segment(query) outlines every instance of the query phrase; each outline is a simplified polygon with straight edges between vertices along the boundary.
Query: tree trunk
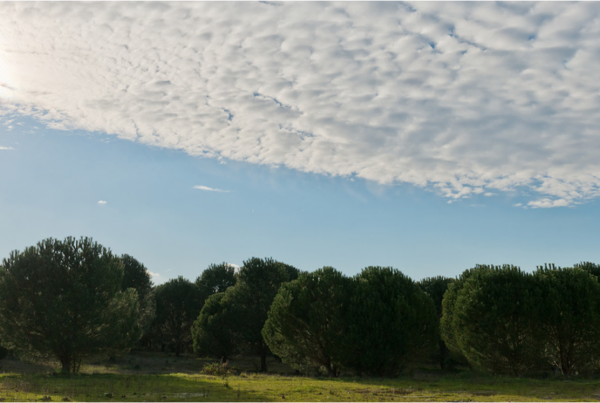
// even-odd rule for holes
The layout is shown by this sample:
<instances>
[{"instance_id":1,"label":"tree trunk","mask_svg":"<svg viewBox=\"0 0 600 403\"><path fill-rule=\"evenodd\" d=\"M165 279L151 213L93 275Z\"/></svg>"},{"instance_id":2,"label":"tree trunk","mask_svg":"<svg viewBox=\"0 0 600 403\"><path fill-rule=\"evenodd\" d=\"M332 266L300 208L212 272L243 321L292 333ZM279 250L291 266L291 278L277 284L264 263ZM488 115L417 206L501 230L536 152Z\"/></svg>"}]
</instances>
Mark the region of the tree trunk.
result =
<instances>
[{"instance_id":1,"label":"tree trunk","mask_svg":"<svg viewBox=\"0 0 600 403\"><path fill-rule=\"evenodd\" d=\"M71 371L71 357L67 356L63 356L65 357L60 358L60 360L62 367L61 372L64 373L70 373Z\"/></svg>"},{"instance_id":2,"label":"tree trunk","mask_svg":"<svg viewBox=\"0 0 600 403\"><path fill-rule=\"evenodd\" d=\"M261 352L261 367L260 371L263 372L267 372L267 356L266 352Z\"/></svg>"},{"instance_id":3,"label":"tree trunk","mask_svg":"<svg viewBox=\"0 0 600 403\"><path fill-rule=\"evenodd\" d=\"M333 378L333 377L337 377L339 376L339 372L338 368L334 365L333 365L329 364L331 365L326 366L328 374L328 377Z\"/></svg>"}]
</instances>

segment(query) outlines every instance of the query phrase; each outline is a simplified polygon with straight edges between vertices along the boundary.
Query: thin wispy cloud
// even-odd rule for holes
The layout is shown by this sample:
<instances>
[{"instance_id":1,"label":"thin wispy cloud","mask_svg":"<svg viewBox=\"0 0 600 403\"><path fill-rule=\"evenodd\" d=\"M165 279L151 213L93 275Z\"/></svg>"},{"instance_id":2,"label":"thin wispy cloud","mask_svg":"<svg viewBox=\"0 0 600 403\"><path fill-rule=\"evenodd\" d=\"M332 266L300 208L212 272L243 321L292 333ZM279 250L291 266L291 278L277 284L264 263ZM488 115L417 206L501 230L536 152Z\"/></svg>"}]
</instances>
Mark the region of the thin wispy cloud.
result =
<instances>
[{"instance_id":1,"label":"thin wispy cloud","mask_svg":"<svg viewBox=\"0 0 600 403\"><path fill-rule=\"evenodd\" d=\"M105 205L109 202L102 200L101 200L97 202L97 203L101 205Z\"/></svg>"},{"instance_id":2,"label":"thin wispy cloud","mask_svg":"<svg viewBox=\"0 0 600 403\"><path fill-rule=\"evenodd\" d=\"M193 187L196 189L207 191L216 192L227 193L230 191L204 186L198 185Z\"/></svg>"},{"instance_id":3,"label":"thin wispy cloud","mask_svg":"<svg viewBox=\"0 0 600 403\"><path fill-rule=\"evenodd\" d=\"M0 146L0 150L15 150L13 149L15 148L11 147Z\"/></svg>"},{"instance_id":4,"label":"thin wispy cloud","mask_svg":"<svg viewBox=\"0 0 600 403\"><path fill-rule=\"evenodd\" d=\"M0 61L1 69L0 116L9 112L34 116L55 128L105 132L150 145L183 150L190 154L287 167L306 172L358 177L382 183L409 183L435 191L451 200L483 194L523 190L540 196L523 203L531 208L572 205L600 196L600 135L600 40L600 3L376 2L320 3L200 2L0 3Z\"/></svg>"}]
</instances>

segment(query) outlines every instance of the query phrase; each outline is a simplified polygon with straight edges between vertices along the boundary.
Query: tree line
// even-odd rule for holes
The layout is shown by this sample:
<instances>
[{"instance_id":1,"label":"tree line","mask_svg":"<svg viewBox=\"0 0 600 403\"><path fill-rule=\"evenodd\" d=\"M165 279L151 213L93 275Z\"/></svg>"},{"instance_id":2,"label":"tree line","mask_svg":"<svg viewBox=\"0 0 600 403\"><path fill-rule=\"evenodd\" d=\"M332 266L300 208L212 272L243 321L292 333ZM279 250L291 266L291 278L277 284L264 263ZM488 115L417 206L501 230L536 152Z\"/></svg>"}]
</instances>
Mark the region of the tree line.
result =
<instances>
[{"instance_id":1,"label":"tree line","mask_svg":"<svg viewBox=\"0 0 600 403\"><path fill-rule=\"evenodd\" d=\"M442 369L464 364L476 369L516 376L553 369L567 375L600 370L600 301L599 266L585 261L569 269L546 265L529 274L512 265L496 266L478 265L454 279L438 276L415 282L395 268L370 266L351 278L329 266L309 273L270 258L248 258L237 271L227 263L210 265L194 282L180 277L154 287L146 267L130 255L117 256L90 238L67 238L63 241L50 238L22 251L13 251L0 265L0 345L26 360L58 359L64 372L78 372L84 358L95 355L117 357L133 348L169 350L176 355L192 351L201 356L215 358L224 362L238 354L260 356L260 371L267 371L267 356L275 356L301 373L321 372L333 377L344 371L360 375L393 376L412 363L434 363Z\"/></svg>"}]
</instances>

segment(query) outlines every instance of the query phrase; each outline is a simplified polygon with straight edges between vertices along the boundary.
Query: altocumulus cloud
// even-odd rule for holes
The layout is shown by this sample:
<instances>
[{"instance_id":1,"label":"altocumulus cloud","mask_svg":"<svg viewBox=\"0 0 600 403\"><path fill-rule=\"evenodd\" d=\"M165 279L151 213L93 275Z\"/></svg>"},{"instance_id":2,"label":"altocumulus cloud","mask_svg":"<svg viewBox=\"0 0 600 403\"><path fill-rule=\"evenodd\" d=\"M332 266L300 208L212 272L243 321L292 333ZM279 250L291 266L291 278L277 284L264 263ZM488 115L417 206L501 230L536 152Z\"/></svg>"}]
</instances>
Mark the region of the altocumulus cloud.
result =
<instances>
[{"instance_id":1,"label":"altocumulus cloud","mask_svg":"<svg viewBox=\"0 0 600 403\"><path fill-rule=\"evenodd\" d=\"M105 132L150 145L179 149L191 154L276 165L308 172L359 177L382 183L409 183L434 190L453 200L476 194L519 190L536 195L524 206L547 207L573 205L600 195L600 113L600 3L281 3L49 3L4 3L0 4L0 115L30 114L56 128L76 128Z\"/></svg>"}]
</instances>

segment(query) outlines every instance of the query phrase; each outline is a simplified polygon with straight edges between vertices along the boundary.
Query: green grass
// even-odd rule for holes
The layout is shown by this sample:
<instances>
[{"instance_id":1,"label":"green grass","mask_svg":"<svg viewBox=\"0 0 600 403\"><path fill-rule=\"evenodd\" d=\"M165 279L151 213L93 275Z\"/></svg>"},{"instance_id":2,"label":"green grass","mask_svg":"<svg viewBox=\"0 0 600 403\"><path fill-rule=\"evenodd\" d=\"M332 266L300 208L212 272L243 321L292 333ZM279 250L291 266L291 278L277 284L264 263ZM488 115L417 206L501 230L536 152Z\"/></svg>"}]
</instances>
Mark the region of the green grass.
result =
<instances>
[{"instance_id":1,"label":"green grass","mask_svg":"<svg viewBox=\"0 0 600 403\"><path fill-rule=\"evenodd\" d=\"M53 365L34 366L11 360L0 362L4 373L0 374L0 401L42 401L49 398L54 401L409 401L600 401L600 380L590 379L533 379L484 376L467 371L448 373L432 370L413 371L413 375L390 379L364 378L341 378L335 379L243 372L239 375L224 378L197 374L199 369L206 361L190 357L180 358L147 355L127 357L115 363L100 361L86 365L81 374L72 376L52 376ZM231 363L241 368L253 368L255 363L247 359ZM280 364L272 367L283 372L290 369Z\"/></svg>"}]
</instances>

